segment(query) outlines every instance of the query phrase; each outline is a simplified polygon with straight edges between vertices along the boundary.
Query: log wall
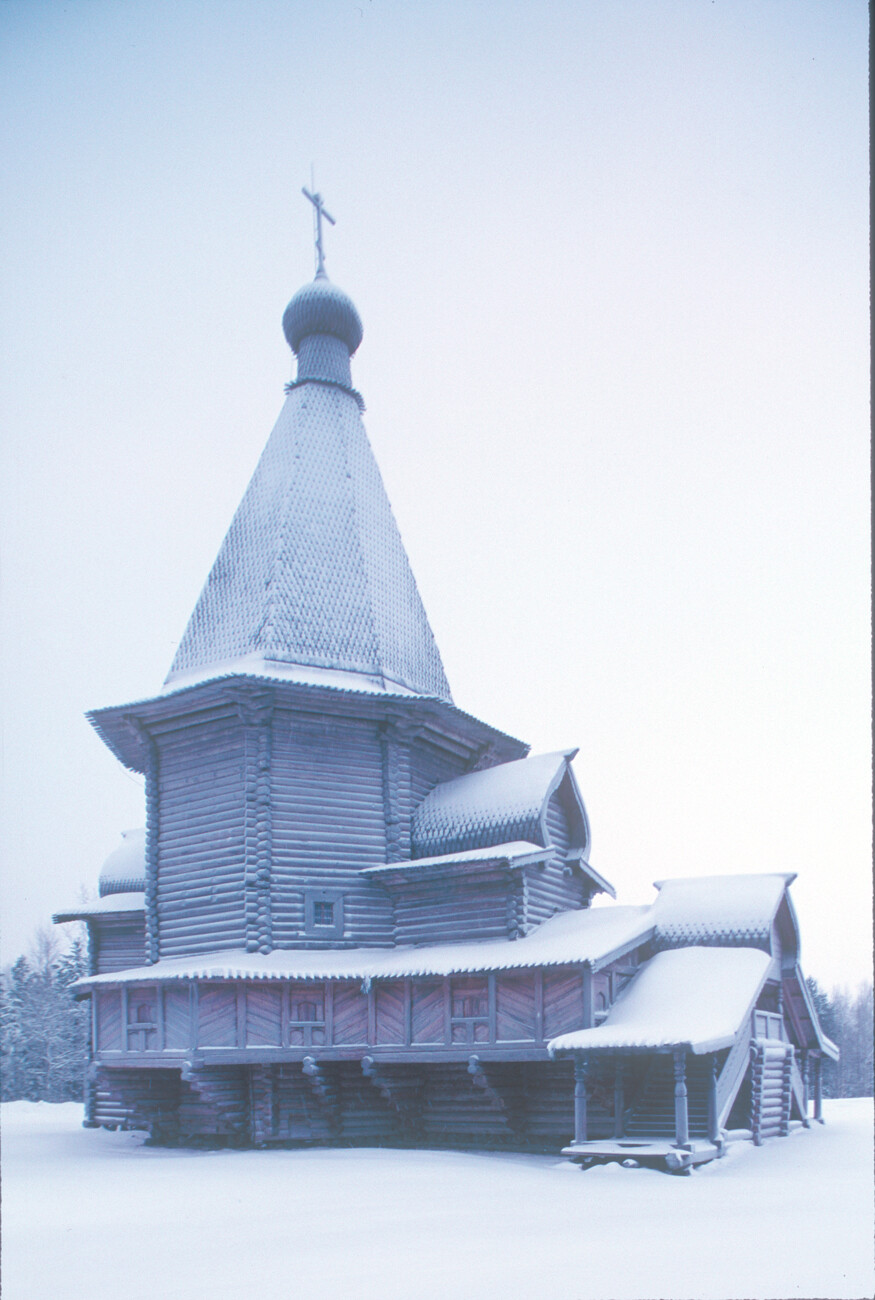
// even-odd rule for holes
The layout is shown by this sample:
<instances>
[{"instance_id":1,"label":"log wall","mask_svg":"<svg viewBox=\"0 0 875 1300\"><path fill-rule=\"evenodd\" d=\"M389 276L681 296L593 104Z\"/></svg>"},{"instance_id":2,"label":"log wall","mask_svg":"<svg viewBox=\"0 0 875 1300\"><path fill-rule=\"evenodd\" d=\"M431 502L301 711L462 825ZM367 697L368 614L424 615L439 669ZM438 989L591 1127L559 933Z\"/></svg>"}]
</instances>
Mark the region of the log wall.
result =
<instances>
[{"instance_id":1,"label":"log wall","mask_svg":"<svg viewBox=\"0 0 875 1300\"><path fill-rule=\"evenodd\" d=\"M246 938L243 908L244 878L244 737L240 719L229 709L213 711L203 719L185 718L154 737L159 754L158 795L158 840L155 896L159 956L165 958L200 951L244 947Z\"/></svg>"},{"instance_id":2,"label":"log wall","mask_svg":"<svg viewBox=\"0 0 875 1300\"><path fill-rule=\"evenodd\" d=\"M272 903L273 940L276 947L297 946L308 938L305 928L304 896L307 889L331 889L343 892L343 938L356 944L390 945L393 923L391 904L383 891L361 880L360 869L387 861L387 844L384 797L384 751L378 724L366 720L300 717L279 709L274 719L271 785L273 822Z\"/></svg>"},{"instance_id":3,"label":"log wall","mask_svg":"<svg viewBox=\"0 0 875 1300\"><path fill-rule=\"evenodd\" d=\"M545 817L548 840L555 848L555 854L542 866L528 869L525 896L526 902L524 918L526 929L532 928L558 912L587 906L592 893L579 872L569 869L566 859L567 852L572 847L574 818L569 814L563 783L548 801Z\"/></svg>"},{"instance_id":4,"label":"log wall","mask_svg":"<svg viewBox=\"0 0 875 1300\"><path fill-rule=\"evenodd\" d=\"M451 880L419 885L411 884L396 888L394 941L397 945L505 939L515 932L522 893L519 880L508 873L496 873L492 875L481 874L472 880Z\"/></svg>"},{"instance_id":5,"label":"log wall","mask_svg":"<svg viewBox=\"0 0 875 1300\"><path fill-rule=\"evenodd\" d=\"M90 947L94 974L102 974L144 965L146 959L145 948L145 922L142 914L134 914L123 919L94 917L88 920L91 938Z\"/></svg>"}]
</instances>

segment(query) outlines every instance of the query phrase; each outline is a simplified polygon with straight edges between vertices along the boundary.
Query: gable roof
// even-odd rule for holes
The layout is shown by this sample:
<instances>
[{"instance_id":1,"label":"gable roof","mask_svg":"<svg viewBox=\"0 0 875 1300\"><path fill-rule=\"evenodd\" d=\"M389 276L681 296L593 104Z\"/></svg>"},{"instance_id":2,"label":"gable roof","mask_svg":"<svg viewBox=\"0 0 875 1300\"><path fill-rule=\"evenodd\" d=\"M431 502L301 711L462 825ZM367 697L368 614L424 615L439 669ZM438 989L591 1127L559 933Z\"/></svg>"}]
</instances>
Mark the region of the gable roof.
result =
<instances>
[{"instance_id":1,"label":"gable roof","mask_svg":"<svg viewBox=\"0 0 875 1300\"><path fill-rule=\"evenodd\" d=\"M789 886L795 878L795 873L773 873L769 874L746 874L670 879L654 884L660 893L652 906L655 929L654 942L656 947L672 948L697 944L744 945L756 946L770 943L772 923Z\"/></svg>"},{"instance_id":2,"label":"gable roof","mask_svg":"<svg viewBox=\"0 0 875 1300\"><path fill-rule=\"evenodd\" d=\"M545 828L542 820L547 801L569 770L568 765L577 750L566 750L507 762L462 776L434 787L414 811L412 826L414 857L425 857L458 852L514 841L545 843Z\"/></svg>"},{"instance_id":3,"label":"gable roof","mask_svg":"<svg viewBox=\"0 0 875 1300\"><path fill-rule=\"evenodd\" d=\"M338 381L310 373L292 385L278 420L224 540L176 654L167 682L198 680L220 664L225 672L238 661L266 665L299 665L372 676L448 702L452 699L441 660L352 391Z\"/></svg>"}]
</instances>

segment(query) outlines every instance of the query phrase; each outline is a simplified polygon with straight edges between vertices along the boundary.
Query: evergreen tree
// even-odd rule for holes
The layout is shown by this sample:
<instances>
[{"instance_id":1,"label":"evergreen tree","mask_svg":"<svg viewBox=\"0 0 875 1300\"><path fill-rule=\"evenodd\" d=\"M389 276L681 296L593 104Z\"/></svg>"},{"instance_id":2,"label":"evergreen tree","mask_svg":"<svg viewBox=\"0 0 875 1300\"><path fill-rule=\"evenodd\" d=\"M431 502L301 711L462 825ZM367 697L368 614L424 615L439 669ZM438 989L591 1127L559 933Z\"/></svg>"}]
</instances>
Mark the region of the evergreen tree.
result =
<instances>
[{"instance_id":1,"label":"evergreen tree","mask_svg":"<svg viewBox=\"0 0 875 1300\"><path fill-rule=\"evenodd\" d=\"M72 984L87 970L83 940L77 938L66 952L60 952L53 935L39 934L30 959L22 956L0 979L0 1066L3 1100L64 1101L82 1099L88 1027L87 1005L75 1002Z\"/></svg>"},{"instance_id":2,"label":"evergreen tree","mask_svg":"<svg viewBox=\"0 0 875 1300\"><path fill-rule=\"evenodd\" d=\"M823 1066L823 1090L826 1097L872 1096L875 1091L873 1080L873 987L871 983L861 985L854 994L844 990L834 990L830 996L813 978L807 981L823 1031L839 1047L840 1057L838 1062L825 1060Z\"/></svg>"}]
</instances>

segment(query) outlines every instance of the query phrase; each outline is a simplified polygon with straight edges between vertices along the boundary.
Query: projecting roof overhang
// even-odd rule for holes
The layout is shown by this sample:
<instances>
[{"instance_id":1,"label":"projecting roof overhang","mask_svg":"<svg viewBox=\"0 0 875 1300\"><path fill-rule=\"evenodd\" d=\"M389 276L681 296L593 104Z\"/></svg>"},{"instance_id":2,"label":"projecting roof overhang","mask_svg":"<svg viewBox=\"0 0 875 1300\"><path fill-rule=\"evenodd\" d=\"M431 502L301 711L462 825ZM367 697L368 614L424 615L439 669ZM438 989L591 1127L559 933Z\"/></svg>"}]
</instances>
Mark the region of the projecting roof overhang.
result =
<instances>
[{"instance_id":1,"label":"projecting roof overhang","mask_svg":"<svg viewBox=\"0 0 875 1300\"><path fill-rule=\"evenodd\" d=\"M451 876L464 876L502 868L519 869L548 860L553 854L553 849L521 840L489 847L380 865L363 869L360 874L366 878L387 886L418 882Z\"/></svg>"},{"instance_id":2,"label":"projecting roof overhang","mask_svg":"<svg viewBox=\"0 0 875 1300\"><path fill-rule=\"evenodd\" d=\"M390 714L406 725L461 746L466 752L489 752L497 763L517 759L527 754L529 745L492 727L443 699L390 689L370 689L346 679L355 675L333 674L338 680L307 681L283 677L264 677L232 672L145 699L89 712L86 717L113 753L129 769L143 773L148 762L149 729L177 717L204 714L221 706L252 699L262 703L271 698L276 705L332 716L362 716L384 721Z\"/></svg>"},{"instance_id":3,"label":"projecting roof overhang","mask_svg":"<svg viewBox=\"0 0 875 1300\"><path fill-rule=\"evenodd\" d=\"M133 914L145 914L144 892L130 892L109 895L91 902L77 904L72 907L53 914L52 921L57 924L77 920L90 921L98 918L121 917L129 917Z\"/></svg>"}]
</instances>

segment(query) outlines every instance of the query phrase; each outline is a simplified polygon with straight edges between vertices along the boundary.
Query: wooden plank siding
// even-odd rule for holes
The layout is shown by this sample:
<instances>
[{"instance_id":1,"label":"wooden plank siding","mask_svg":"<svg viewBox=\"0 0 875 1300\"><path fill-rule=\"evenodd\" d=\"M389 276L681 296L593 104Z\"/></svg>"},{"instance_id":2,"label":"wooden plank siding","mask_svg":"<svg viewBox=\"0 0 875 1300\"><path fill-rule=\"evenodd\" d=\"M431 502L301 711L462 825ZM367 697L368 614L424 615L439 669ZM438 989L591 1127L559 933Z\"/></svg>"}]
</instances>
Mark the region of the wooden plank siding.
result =
<instances>
[{"instance_id":1,"label":"wooden plank siding","mask_svg":"<svg viewBox=\"0 0 875 1300\"><path fill-rule=\"evenodd\" d=\"M506 973L496 980L496 1040L500 1042L517 1042L534 1041L536 1036L536 998L535 977L533 972L526 971L517 973Z\"/></svg>"},{"instance_id":2,"label":"wooden plank siding","mask_svg":"<svg viewBox=\"0 0 875 1300\"><path fill-rule=\"evenodd\" d=\"M427 1060L437 1050L464 1053L486 1045L512 1056L519 1047L543 1049L551 1036L585 1025L585 975L578 967L452 976L445 980L433 978L375 981L366 994L358 981L301 981L288 983L206 982L96 989L94 1054L204 1054L242 1062L264 1052L297 1055L389 1049L400 1059Z\"/></svg>"},{"instance_id":3,"label":"wooden plank siding","mask_svg":"<svg viewBox=\"0 0 875 1300\"><path fill-rule=\"evenodd\" d=\"M201 1048L219 1047L237 1047L237 1006L236 989L234 985L200 983L199 987L198 1006L197 1039Z\"/></svg>"},{"instance_id":4,"label":"wooden plank siding","mask_svg":"<svg viewBox=\"0 0 875 1300\"><path fill-rule=\"evenodd\" d=\"M185 984L179 986L173 985L163 988L165 1051L189 1049L192 1041L191 1028L191 995L189 986Z\"/></svg>"},{"instance_id":5,"label":"wooden plank siding","mask_svg":"<svg viewBox=\"0 0 875 1300\"><path fill-rule=\"evenodd\" d=\"M245 987L246 1007L246 1046L281 1047L286 1039L283 1032L283 1013L284 989L267 985L249 985Z\"/></svg>"},{"instance_id":6,"label":"wooden plank siding","mask_svg":"<svg viewBox=\"0 0 875 1300\"><path fill-rule=\"evenodd\" d=\"M96 1014L93 1019L96 1039L93 1045L96 1052L113 1051L122 1051L121 1018L121 1001L119 989L100 989L93 994L96 1000Z\"/></svg>"}]
</instances>

